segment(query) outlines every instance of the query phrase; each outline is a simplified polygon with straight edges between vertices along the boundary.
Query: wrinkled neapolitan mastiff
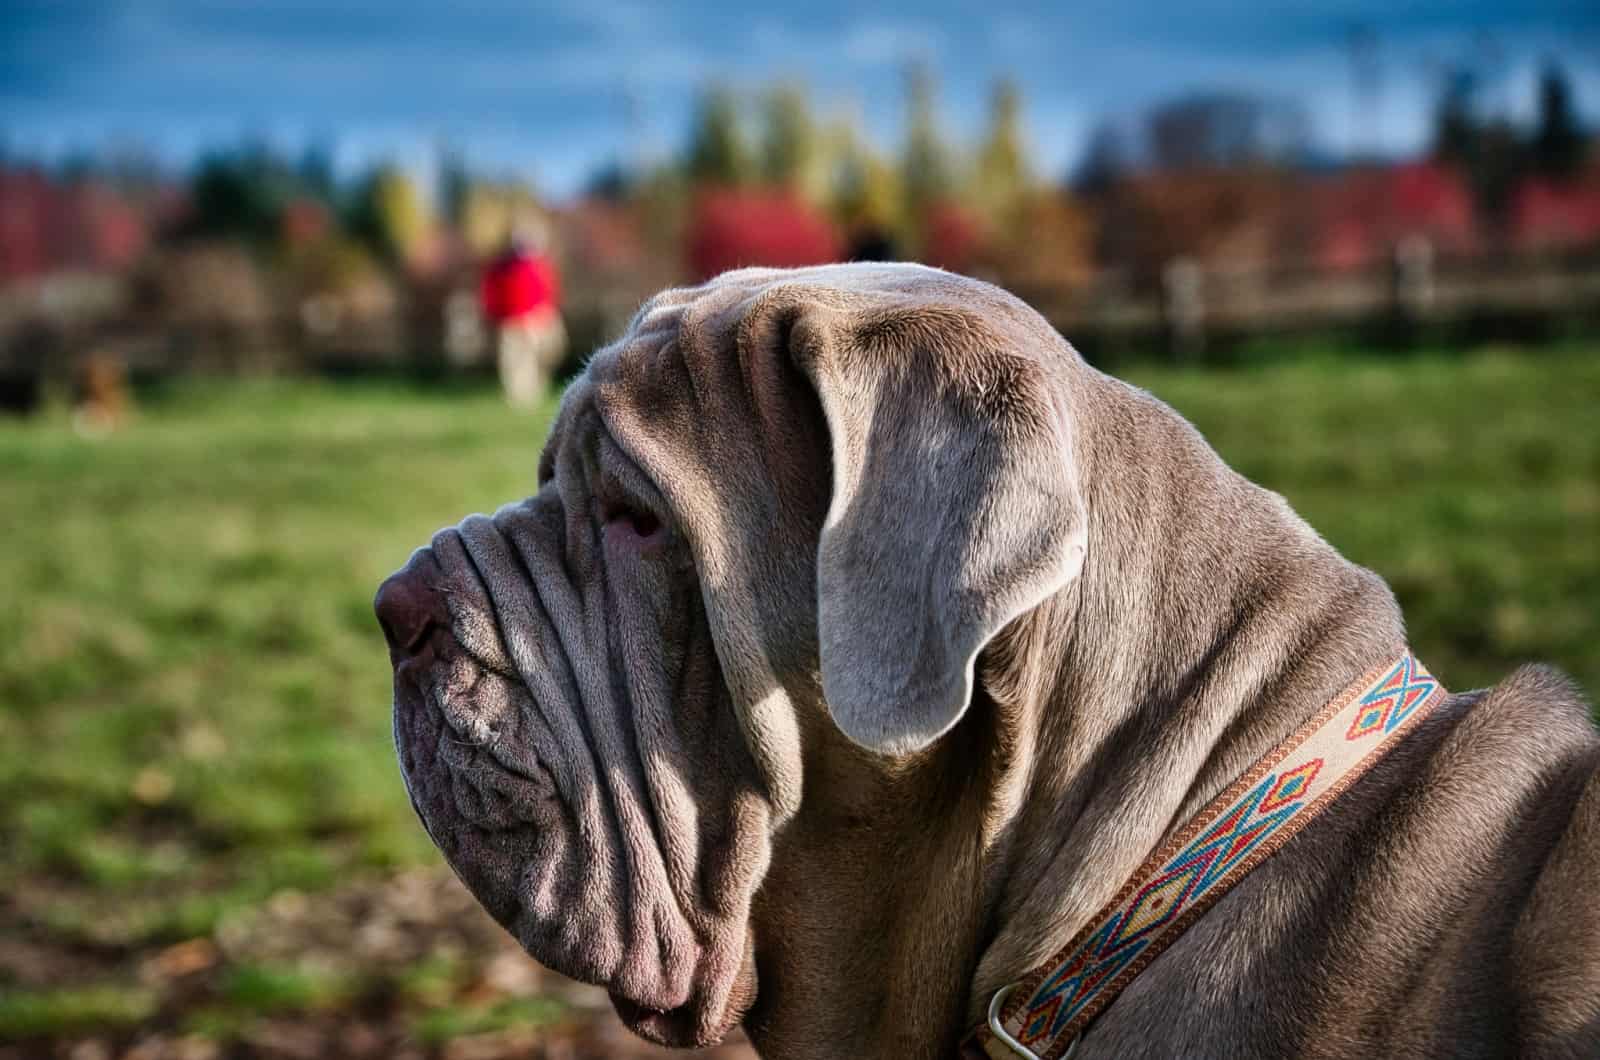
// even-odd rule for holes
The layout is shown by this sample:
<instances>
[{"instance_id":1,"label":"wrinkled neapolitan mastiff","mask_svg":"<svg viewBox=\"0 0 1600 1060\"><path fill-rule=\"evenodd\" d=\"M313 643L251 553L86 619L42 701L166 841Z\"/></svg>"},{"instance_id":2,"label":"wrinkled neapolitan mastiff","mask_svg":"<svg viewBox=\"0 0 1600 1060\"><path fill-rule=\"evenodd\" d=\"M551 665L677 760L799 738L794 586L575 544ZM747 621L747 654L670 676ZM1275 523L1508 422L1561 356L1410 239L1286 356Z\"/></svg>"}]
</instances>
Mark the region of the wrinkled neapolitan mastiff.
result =
<instances>
[{"instance_id":1,"label":"wrinkled neapolitan mastiff","mask_svg":"<svg viewBox=\"0 0 1600 1060\"><path fill-rule=\"evenodd\" d=\"M1170 408L1092 369L1028 307L993 286L917 266L838 266L797 271L744 270L652 299L568 390L538 466L536 495L441 532L380 589L377 605L395 664L395 733L405 781L426 829L476 897L543 964L607 988L622 1019L643 1036L680 1047L713 1044L741 1022L764 1057L1101 1057L1600 1056L1600 743L1579 693L1551 669L1524 668L1490 691L1450 695L1405 648L1400 612L1381 579L1343 559L1276 496L1241 479Z\"/></svg>"}]
</instances>

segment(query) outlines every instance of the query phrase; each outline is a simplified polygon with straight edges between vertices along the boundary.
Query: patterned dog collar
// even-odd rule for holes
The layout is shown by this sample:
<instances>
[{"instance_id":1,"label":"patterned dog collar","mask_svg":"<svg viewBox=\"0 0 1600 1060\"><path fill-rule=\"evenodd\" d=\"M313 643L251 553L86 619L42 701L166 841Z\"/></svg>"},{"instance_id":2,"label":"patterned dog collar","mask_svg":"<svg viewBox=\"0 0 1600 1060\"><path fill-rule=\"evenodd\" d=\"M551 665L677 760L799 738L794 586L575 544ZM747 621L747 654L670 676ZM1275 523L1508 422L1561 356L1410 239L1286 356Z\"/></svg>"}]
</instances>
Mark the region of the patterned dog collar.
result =
<instances>
[{"instance_id":1,"label":"patterned dog collar","mask_svg":"<svg viewBox=\"0 0 1600 1060\"><path fill-rule=\"evenodd\" d=\"M990 1056L1058 1060L1069 1053L1084 1028L1149 964L1220 897L1309 823L1324 807L1358 779L1447 695L1440 684L1409 651L1365 674L1162 843L1105 908L1044 965L995 994L987 1025L978 1029L971 1041Z\"/></svg>"}]
</instances>

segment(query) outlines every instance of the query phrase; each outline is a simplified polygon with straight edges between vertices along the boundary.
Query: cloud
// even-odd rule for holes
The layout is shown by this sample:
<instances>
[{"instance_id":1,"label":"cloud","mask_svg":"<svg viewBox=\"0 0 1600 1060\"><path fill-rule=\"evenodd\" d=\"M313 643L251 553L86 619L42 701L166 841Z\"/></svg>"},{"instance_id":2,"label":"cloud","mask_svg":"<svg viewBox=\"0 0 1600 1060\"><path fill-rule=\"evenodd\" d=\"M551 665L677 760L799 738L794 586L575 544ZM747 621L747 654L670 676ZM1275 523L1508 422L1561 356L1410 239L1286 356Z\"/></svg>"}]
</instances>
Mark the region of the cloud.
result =
<instances>
[{"instance_id":1,"label":"cloud","mask_svg":"<svg viewBox=\"0 0 1600 1060\"><path fill-rule=\"evenodd\" d=\"M990 46L996 53L1012 57L1019 56L1037 56L1045 50L1050 40L1050 35L1035 19L1014 14L1002 14L988 20L985 31Z\"/></svg>"},{"instance_id":2,"label":"cloud","mask_svg":"<svg viewBox=\"0 0 1600 1060\"><path fill-rule=\"evenodd\" d=\"M716 78L753 90L779 77L807 83L824 113L850 102L876 140L890 146L902 135L902 67L913 58L928 59L942 79L941 112L948 130L968 138L982 126L987 88L996 73L1010 74L1021 84L1040 168L1054 175L1101 113L1132 114L1156 101L1194 89L1237 90L1300 100L1311 114L1317 143L1337 150L1349 141L1353 109L1346 35L1357 21L1376 28L1383 68L1381 144L1393 151L1415 150L1425 140L1440 64L1467 56L1480 29L1489 29L1505 55L1503 78L1485 90L1520 117L1531 109L1532 70L1549 54L1564 60L1581 113L1592 123L1600 113L1600 6L1565 0L1412 0L1337 0L1265 10L1228 0L1089 5L993 3L980 19L960 18L936 2L868 14L847 0L805 0L804 6L758 12L728 0L673 4L666 0L477 0L452 5L406 0L179 0L142 4L0 1L0 102L8 144L63 143L69 134L91 149L97 136L144 137L153 143L216 143L264 129L302 129L381 140L448 130L453 140L507 160L549 158L566 175L625 150L624 92L640 103L652 139L679 144L696 86Z\"/></svg>"},{"instance_id":3,"label":"cloud","mask_svg":"<svg viewBox=\"0 0 1600 1060\"><path fill-rule=\"evenodd\" d=\"M662 28L658 8L628 0L612 0L605 2L598 0L556 0L541 5L542 10L563 18L575 26L589 31L602 38L628 37L636 38L658 33Z\"/></svg>"},{"instance_id":4,"label":"cloud","mask_svg":"<svg viewBox=\"0 0 1600 1060\"><path fill-rule=\"evenodd\" d=\"M534 84L546 83L563 88L634 90L692 87L712 76L718 67L706 52L673 45L594 45L571 46L526 64L525 71L528 80Z\"/></svg>"},{"instance_id":5,"label":"cloud","mask_svg":"<svg viewBox=\"0 0 1600 1060\"><path fill-rule=\"evenodd\" d=\"M907 20L901 21L874 20L850 25L845 32L840 50L848 61L859 66L873 66L903 63L913 59L935 61L944 51L944 35L939 29L928 23Z\"/></svg>"}]
</instances>

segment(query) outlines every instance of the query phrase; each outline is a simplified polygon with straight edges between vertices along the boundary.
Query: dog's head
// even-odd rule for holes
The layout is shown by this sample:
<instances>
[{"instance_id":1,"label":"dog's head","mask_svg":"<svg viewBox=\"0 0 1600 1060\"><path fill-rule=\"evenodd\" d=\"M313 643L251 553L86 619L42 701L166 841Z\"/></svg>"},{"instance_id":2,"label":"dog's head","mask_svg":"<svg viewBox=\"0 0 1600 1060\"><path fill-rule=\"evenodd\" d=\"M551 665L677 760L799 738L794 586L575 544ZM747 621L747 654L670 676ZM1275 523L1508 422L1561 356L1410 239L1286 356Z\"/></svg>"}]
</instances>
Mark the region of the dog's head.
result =
<instances>
[{"instance_id":1,"label":"dog's head","mask_svg":"<svg viewBox=\"0 0 1600 1060\"><path fill-rule=\"evenodd\" d=\"M815 779L818 760L847 759L892 776L956 726L971 702L975 657L1004 625L1071 581L1083 560L1083 514L1072 474L1070 420L1058 403L1071 352L1038 316L996 288L916 266L840 266L796 272L748 270L654 298L569 389L539 464L534 496L442 532L379 590L377 605L395 664L395 737L412 800L432 837L480 901L545 965L608 987L620 1013L639 1033L673 1045L710 1044L736 1024L757 995L751 905L775 855L773 837L790 819L837 795Z\"/></svg>"}]
</instances>

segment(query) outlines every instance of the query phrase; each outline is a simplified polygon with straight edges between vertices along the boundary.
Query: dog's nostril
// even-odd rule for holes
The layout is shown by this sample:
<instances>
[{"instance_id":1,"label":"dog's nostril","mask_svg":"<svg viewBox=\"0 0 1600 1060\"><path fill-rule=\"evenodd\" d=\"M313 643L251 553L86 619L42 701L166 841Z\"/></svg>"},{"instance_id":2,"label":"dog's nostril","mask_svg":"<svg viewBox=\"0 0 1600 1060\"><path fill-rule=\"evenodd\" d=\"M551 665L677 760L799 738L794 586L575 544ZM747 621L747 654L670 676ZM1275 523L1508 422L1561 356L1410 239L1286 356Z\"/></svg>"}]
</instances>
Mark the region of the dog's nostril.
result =
<instances>
[{"instance_id":1,"label":"dog's nostril","mask_svg":"<svg viewBox=\"0 0 1600 1060\"><path fill-rule=\"evenodd\" d=\"M442 600L412 564L388 578L380 587L374 601L374 609L391 651L397 660L415 654L436 624L445 620L441 614Z\"/></svg>"}]
</instances>

